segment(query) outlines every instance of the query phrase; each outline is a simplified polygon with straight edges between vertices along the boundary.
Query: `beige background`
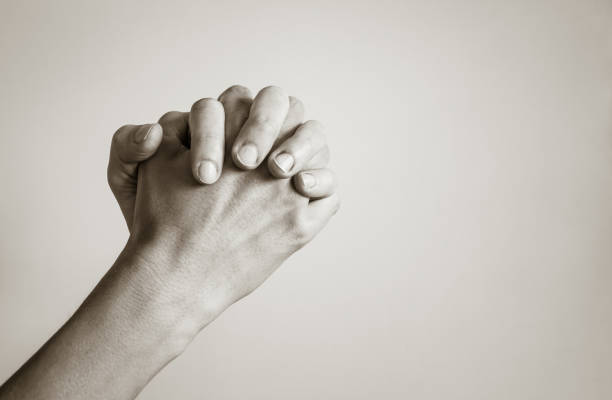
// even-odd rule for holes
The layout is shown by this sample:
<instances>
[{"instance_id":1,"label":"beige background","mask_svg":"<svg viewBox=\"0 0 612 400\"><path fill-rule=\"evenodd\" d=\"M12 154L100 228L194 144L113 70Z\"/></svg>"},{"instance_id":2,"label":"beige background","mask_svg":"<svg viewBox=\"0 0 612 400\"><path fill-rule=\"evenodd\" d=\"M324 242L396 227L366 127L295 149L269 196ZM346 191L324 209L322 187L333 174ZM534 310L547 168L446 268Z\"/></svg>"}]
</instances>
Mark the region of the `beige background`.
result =
<instances>
[{"instance_id":1,"label":"beige background","mask_svg":"<svg viewBox=\"0 0 612 400\"><path fill-rule=\"evenodd\" d=\"M313 243L290 259L261 289L224 314L146 388L141 399L611 399L612 390L612 4L608 1L303 1L211 2L5 1L0 2L0 230L0 380L4 380L64 322L115 259L127 237L124 222L104 179L111 134L122 124L152 122L169 109L186 109L199 97L216 96L231 84L240 83L257 90L272 83L281 86L305 102L308 117L325 122L344 201L341 212Z\"/></svg>"}]
</instances>

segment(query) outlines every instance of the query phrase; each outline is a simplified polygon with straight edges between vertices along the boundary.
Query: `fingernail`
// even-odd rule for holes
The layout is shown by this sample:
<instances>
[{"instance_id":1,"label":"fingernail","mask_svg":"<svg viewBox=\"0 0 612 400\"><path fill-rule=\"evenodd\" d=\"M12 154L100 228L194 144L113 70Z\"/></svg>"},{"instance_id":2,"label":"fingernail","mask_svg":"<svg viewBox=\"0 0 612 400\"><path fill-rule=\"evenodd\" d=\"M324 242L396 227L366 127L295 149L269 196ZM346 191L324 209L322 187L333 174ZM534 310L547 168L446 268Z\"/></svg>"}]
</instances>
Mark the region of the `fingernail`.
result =
<instances>
[{"instance_id":1,"label":"fingernail","mask_svg":"<svg viewBox=\"0 0 612 400\"><path fill-rule=\"evenodd\" d=\"M210 184L214 183L217 177L218 173L216 164L209 160L205 160L199 163L198 170L198 175L200 179L203 183Z\"/></svg>"},{"instance_id":2,"label":"fingernail","mask_svg":"<svg viewBox=\"0 0 612 400\"><path fill-rule=\"evenodd\" d=\"M238 160L245 166L255 166L257 163L258 151L255 145L251 143L247 143L242 146L237 154Z\"/></svg>"},{"instance_id":3,"label":"fingernail","mask_svg":"<svg viewBox=\"0 0 612 400\"><path fill-rule=\"evenodd\" d=\"M315 186L316 184L316 179L312 174L308 173L301 173L300 176L301 181L302 185L305 189L309 189Z\"/></svg>"},{"instance_id":4,"label":"fingernail","mask_svg":"<svg viewBox=\"0 0 612 400\"><path fill-rule=\"evenodd\" d=\"M281 153L274 158L274 162L277 166L279 168L284 172L286 173L290 171L294 164L294 160L293 156L287 153Z\"/></svg>"},{"instance_id":5,"label":"fingernail","mask_svg":"<svg viewBox=\"0 0 612 400\"><path fill-rule=\"evenodd\" d=\"M153 124L147 129L143 129L143 127L140 128L136 133L134 138L134 142L137 143L141 143L145 141L147 139L155 124Z\"/></svg>"}]
</instances>

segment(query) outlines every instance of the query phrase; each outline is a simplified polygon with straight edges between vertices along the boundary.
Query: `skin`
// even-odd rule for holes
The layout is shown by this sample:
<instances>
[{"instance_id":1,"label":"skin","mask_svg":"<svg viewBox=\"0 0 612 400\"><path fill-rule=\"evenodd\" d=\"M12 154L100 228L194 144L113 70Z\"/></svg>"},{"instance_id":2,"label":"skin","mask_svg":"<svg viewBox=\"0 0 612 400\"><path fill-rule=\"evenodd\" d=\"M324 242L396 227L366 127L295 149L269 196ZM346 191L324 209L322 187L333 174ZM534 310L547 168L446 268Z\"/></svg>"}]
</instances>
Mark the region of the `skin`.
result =
<instances>
[{"instance_id":1,"label":"skin","mask_svg":"<svg viewBox=\"0 0 612 400\"><path fill-rule=\"evenodd\" d=\"M244 86L234 85L223 92L218 99L225 111L224 138L219 138L220 134L218 130L208 130L208 126L218 125L218 122L204 123L204 115L220 120L221 116L217 109L214 99L206 98L196 101L188 114L175 111L166 113L157 124L135 125L125 125L116 132L113 138L107 176L109 185L116 198L130 231L136 197L138 169L139 164L153 156L161 144L162 138L162 126L165 125L165 130L174 129L171 122L182 116L187 122L189 134L184 143L191 142L190 166L195 180L203 184L213 184L219 176L208 182L202 178L199 169L200 163L209 160L215 163L215 168L220 165L218 175L221 174L225 152L232 148L238 150L236 143L244 143L246 133L251 138L250 142L257 145L259 154L267 148L268 137L262 138L243 129L250 117L251 106L254 102L251 91ZM329 162L329 149L326 144L322 125L316 121L303 122L304 108L300 100L288 95L289 109L283 118L284 109L270 109L265 112L270 115L282 114L275 119L284 118L284 122L276 134L275 145L268 159L268 169L271 175L278 178L292 178L295 190L304 196L313 199L326 198L336 191L336 180L334 172L326 167ZM214 146L208 146L204 138L216 135L218 140L210 139L216 143L224 142L223 151ZM265 99L272 87L274 93L283 90L274 86L263 89L256 97ZM278 166L288 164L276 161L280 154L294 164L286 170ZM234 164L239 168L244 168L239 162Z\"/></svg>"},{"instance_id":2,"label":"skin","mask_svg":"<svg viewBox=\"0 0 612 400\"><path fill-rule=\"evenodd\" d=\"M307 243L322 229L339 207L339 201L330 180L318 180L315 186L301 187L301 174L333 174L325 168L329 155L327 148L319 142L319 124L301 122L300 103L288 98L286 103L279 101L279 88L264 89L249 104L246 89L232 87L217 100L207 99L196 101L190 113L171 112L163 116L158 124L122 127L114 136L108 170L109 182L130 228L130 238L117 261L67 323L25 364L0 389L0 399L132 399L169 362L182 353L195 336L229 306L254 290L288 257ZM274 160L264 163L265 155L270 149L272 156L287 153L295 158L291 168L277 170ZM199 167L204 160L216 163L218 174L213 185L201 179ZM256 165L240 163L240 148L246 143L257 147ZM274 124L262 124L262 115L270 115ZM232 157L223 157L225 149L231 149ZM258 111L250 123L253 107Z\"/></svg>"}]
</instances>

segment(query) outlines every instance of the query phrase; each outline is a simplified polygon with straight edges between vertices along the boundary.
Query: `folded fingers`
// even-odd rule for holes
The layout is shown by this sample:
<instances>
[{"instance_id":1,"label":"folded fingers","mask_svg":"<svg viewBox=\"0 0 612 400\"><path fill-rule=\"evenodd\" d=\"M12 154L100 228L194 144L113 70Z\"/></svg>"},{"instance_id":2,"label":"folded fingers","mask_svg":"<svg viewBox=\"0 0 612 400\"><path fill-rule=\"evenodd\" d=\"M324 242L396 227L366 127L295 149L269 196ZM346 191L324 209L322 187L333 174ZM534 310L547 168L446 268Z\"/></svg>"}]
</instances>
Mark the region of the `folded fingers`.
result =
<instances>
[{"instance_id":1,"label":"folded fingers","mask_svg":"<svg viewBox=\"0 0 612 400\"><path fill-rule=\"evenodd\" d=\"M290 106L289 98L282 89L274 86L269 86L259 92L251 104L248 117L237 136L233 144L231 154L234 162L240 169L253 169L259 166L271 149L279 136L284 125Z\"/></svg>"},{"instance_id":2,"label":"folded fingers","mask_svg":"<svg viewBox=\"0 0 612 400\"><path fill-rule=\"evenodd\" d=\"M294 134L278 145L270 154L268 161L268 168L271 174L278 178L289 178L305 168L317 168L324 167L327 162L329 152L327 146L322 124L317 121L307 121L297 127Z\"/></svg>"}]
</instances>

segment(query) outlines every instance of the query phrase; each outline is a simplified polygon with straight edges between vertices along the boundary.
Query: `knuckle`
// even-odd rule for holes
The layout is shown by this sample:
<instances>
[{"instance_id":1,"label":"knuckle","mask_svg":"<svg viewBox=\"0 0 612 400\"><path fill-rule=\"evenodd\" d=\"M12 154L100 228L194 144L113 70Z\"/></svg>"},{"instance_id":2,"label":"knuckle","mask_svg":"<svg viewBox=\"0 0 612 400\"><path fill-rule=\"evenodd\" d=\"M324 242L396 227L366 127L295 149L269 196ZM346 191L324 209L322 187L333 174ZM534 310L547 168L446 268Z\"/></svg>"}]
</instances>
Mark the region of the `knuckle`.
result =
<instances>
[{"instance_id":1,"label":"knuckle","mask_svg":"<svg viewBox=\"0 0 612 400\"><path fill-rule=\"evenodd\" d=\"M328 151L328 148L325 137L318 121L307 121L295 134L294 146L298 147L302 151L308 154L316 154L324 151Z\"/></svg>"},{"instance_id":2,"label":"knuckle","mask_svg":"<svg viewBox=\"0 0 612 400\"><path fill-rule=\"evenodd\" d=\"M303 121L304 113L304 107L301 101L295 97L289 96L289 108L287 114L286 121L295 121L297 126Z\"/></svg>"},{"instance_id":3,"label":"knuckle","mask_svg":"<svg viewBox=\"0 0 612 400\"><path fill-rule=\"evenodd\" d=\"M113 135L112 140L113 144L117 144L118 143L120 139L120 135L125 131L131 128L131 125L124 125L117 129Z\"/></svg>"},{"instance_id":4,"label":"knuckle","mask_svg":"<svg viewBox=\"0 0 612 400\"><path fill-rule=\"evenodd\" d=\"M340 210L341 204L342 203L339 197L336 197L337 200L336 200L332 213L334 215Z\"/></svg>"},{"instance_id":5,"label":"knuckle","mask_svg":"<svg viewBox=\"0 0 612 400\"><path fill-rule=\"evenodd\" d=\"M177 116L181 114L179 111L168 111L162 115L158 121L160 123L166 123L171 121L177 118Z\"/></svg>"},{"instance_id":6,"label":"knuckle","mask_svg":"<svg viewBox=\"0 0 612 400\"><path fill-rule=\"evenodd\" d=\"M289 96L290 110L297 110L302 111L304 110L304 106L301 100L293 96Z\"/></svg>"},{"instance_id":7,"label":"knuckle","mask_svg":"<svg viewBox=\"0 0 612 400\"><path fill-rule=\"evenodd\" d=\"M222 109L222 104L217 100L213 98L204 98L197 100L192 106L191 111L199 111L208 108L217 107L221 107Z\"/></svg>"},{"instance_id":8,"label":"knuckle","mask_svg":"<svg viewBox=\"0 0 612 400\"><path fill-rule=\"evenodd\" d=\"M298 138L299 140L296 141L293 146L296 153L302 154L310 156L315 148L313 141L312 135L304 133L301 133Z\"/></svg>"},{"instance_id":9,"label":"knuckle","mask_svg":"<svg viewBox=\"0 0 612 400\"><path fill-rule=\"evenodd\" d=\"M266 93L267 94L272 94L281 96L285 96L289 97L285 94L285 91L280 87L272 85L263 88L260 92L260 94Z\"/></svg>"},{"instance_id":10,"label":"knuckle","mask_svg":"<svg viewBox=\"0 0 612 400\"><path fill-rule=\"evenodd\" d=\"M118 176L111 168L107 168L107 182L109 186L113 191L120 186L123 182L123 181L120 176Z\"/></svg>"},{"instance_id":11,"label":"knuckle","mask_svg":"<svg viewBox=\"0 0 612 400\"><path fill-rule=\"evenodd\" d=\"M294 210L291 216L291 227L292 235L294 239L297 243L301 244L305 243L309 241L311 237L311 225L307 217L306 213L300 210Z\"/></svg>"},{"instance_id":12,"label":"knuckle","mask_svg":"<svg viewBox=\"0 0 612 400\"><path fill-rule=\"evenodd\" d=\"M320 121L316 120L309 120L303 123L303 127L307 130L311 131L311 133L321 134L322 135L325 130L324 126Z\"/></svg>"},{"instance_id":13,"label":"knuckle","mask_svg":"<svg viewBox=\"0 0 612 400\"><path fill-rule=\"evenodd\" d=\"M229 97L232 96L247 97L251 97L251 92L247 87L240 85L232 85L227 89L219 96L219 100L223 102L225 100Z\"/></svg>"}]
</instances>

